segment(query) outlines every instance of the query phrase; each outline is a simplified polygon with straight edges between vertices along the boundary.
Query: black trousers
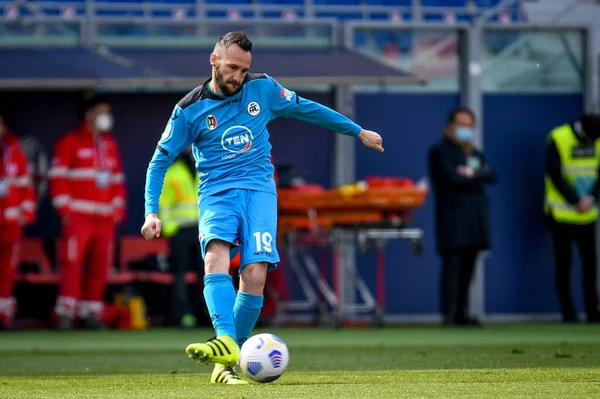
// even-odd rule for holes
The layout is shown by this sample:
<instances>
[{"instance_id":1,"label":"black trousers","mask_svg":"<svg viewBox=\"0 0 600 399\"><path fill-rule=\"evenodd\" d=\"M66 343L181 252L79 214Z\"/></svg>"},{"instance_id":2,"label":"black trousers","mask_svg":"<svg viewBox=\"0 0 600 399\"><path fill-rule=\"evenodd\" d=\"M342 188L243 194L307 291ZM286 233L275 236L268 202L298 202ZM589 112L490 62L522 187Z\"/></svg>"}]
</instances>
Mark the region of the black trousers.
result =
<instances>
[{"instance_id":1,"label":"black trousers","mask_svg":"<svg viewBox=\"0 0 600 399\"><path fill-rule=\"evenodd\" d=\"M576 314L570 292L570 277L572 265L572 254L573 242L575 242L578 248L583 270L582 271L585 306L588 320L598 321L598 311L596 279L596 241L595 224L581 225L575 225L559 223L551 220L550 225L554 244L556 288L564 321L576 321Z\"/></svg>"},{"instance_id":2,"label":"black trousers","mask_svg":"<svg viewBox=\"0 0 600 399\"><path fill-rule=\"evenodd\" d=\"M441 293L440 297L441 301L441 309L445 322L454 323L460 323L466 320L468 316L469 296L470 285L474 275L476 259L477 259L478 249L474 248L463 248L442 254L443 260L441 280Z\"/></svg>"},{"instance_id":3,"label":"black trousers","mask_svg":"<svg viewBox=\"0 0 600 399\"><path fill-rule=\"evenodd\" d=\"M197 227L187 227L181 229L173 236L169 239L170 249L170 267L174 277L174 282L172 288L171 313L170 318L172 324L179 324L183 316L187 314L193 314L194 310L189 297L188 287L185 281L185 274L190 271L198 272L200 276L204 276L204 268L199 240Z\"/></svg>"}]
</instances>

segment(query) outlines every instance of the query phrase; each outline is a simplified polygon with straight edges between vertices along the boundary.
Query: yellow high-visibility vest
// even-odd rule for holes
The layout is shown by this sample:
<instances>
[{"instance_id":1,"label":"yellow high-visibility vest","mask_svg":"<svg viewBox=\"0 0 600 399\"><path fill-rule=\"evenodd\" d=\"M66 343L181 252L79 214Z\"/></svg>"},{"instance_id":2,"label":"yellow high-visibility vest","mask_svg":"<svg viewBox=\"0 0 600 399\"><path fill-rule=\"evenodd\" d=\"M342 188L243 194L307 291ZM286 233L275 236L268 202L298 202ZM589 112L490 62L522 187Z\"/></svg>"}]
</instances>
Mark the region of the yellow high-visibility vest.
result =
<instances>
[{"instance_id":1,"label":"yellow high-visibility vest","mask_svg":"<svg viewBox=\"0 0 600 399\"><path fill-rule=\"evenodd\" d=\"M162 222L162 232L165 237L170 237L176 234L180 228L197 225L199 212L198 207L198 195L197 191L199 182L198 173L193 176L183 160L176 160L169 168L166 173L164 184L159 201L159 217Z\"/></svg>"},{"instance_id":2,"label":"yellow high-visibility vest","mask_svg":"<svg viewBox=\"0 0 600 399\"><path fill-rule=\"evenodd\" d=\"M590 192L598 179L598 168L600 164L600 140L596 140L593 146L583 146L577 137L570 124L565 124L554 129L548 136L549 140L554 142L558 151L561 162L562 174L567 183L574 188L581 187L583 191ZM562 223L582 225L595 222L598 217L598 210L597 205L587 212L580 212L566 200L554 185L550 177L545 175L545 211L555 220Z\"/></svg>"}]
</instances>

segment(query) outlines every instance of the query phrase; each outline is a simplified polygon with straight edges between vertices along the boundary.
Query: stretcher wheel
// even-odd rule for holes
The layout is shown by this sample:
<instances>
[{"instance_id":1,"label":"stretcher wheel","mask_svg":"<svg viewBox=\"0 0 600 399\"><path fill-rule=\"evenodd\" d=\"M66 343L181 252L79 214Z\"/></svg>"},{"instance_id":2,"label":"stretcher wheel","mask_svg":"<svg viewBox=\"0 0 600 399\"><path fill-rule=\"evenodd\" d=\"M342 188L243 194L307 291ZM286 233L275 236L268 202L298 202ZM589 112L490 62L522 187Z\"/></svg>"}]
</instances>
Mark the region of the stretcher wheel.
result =
<instances>
[{"instance_id":1,"label":"stretcher wheel","mask_svg":"<svg viewBox=\"0 0 600 399\"><path fill-rule=\"evenodd\" d=\"M312 325L315 327L320 327L322 323L325 316L327 312L327 307L325 303L326 302L320 301L316 308L316 310L315 314L313 318Z\"/></svg>"},{"instance_id":2,"label":"stretcher wheel","mask_svg":"<svg viewBox=\"0 0 600 399\"><path fill-rule=\"evenodd\" d=\"M372 328L382 328L384 325L384 318L385 314L383 310L383 309L378 306L375 310L373 316L371 323Z\"/></svg>"},{"instance_id":3,"label":"stretcher wheel","mask_svg":"<svg viewBox=\"0 0 600 399\"><path fill-rule=\"evenodd\" d=\"M322 320L322 316L318 311L314 316L312 320L312 326L315 327L319 327L321 324Z\"/></svg>"},{"instance_id":4,"label":"stretcher wheel","mask_svg":"<svg viewBox=\"0 0 600 399\"><path fill-rule=\"evenodd\" d=\"M338 329L342 327L343 321L343 316L340 311L336 309L332 313L332 317L331 321L333 329Z\"/></svg>"},{"instance_id":5,"label":"stretcher wheel","mask_svg":"<svg viewBox=\"0 0 600 399\"><path fill-rule=\"evenodd\" d=\"M419 239L411 239L410 242L410 246L413 253L418 255L421 254L424 250L424 245L422 239L418 238Z\"/></svg>"}]
</instances>

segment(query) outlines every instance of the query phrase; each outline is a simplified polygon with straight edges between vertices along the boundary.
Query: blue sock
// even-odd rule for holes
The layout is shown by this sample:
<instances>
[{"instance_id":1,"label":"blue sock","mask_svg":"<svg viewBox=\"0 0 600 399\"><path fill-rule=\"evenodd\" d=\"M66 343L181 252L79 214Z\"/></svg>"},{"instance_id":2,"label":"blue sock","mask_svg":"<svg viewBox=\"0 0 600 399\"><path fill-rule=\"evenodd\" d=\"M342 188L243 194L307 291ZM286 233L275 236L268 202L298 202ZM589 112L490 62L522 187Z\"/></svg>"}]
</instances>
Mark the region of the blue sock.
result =
<instances>
[{"instance_id":1,"label":"blue sock","mask_svg":"<svg viewBox=\"0 0 600 399\"><path fill-rule=\"evenodd\" d=\"M241 346L247 339L254 328L259 317L263 303L264 297L250 294L238 291L237 297L235 301L234 312L234 316L237 339L238 344Z\"/></svg>"},{"instance_id":2,"label":"blue sock","mask_svg":"<svg viewBox=\"0 0 600 399\"><path fill-rule=\"evenodd\" d=\"M236 339L233 311L235 299L235 292L231 276L227 274L219 273L214 274L208 274L204 276L204 296L209 313L217 336L228 335Z\"/></svg>"}]
</instances>

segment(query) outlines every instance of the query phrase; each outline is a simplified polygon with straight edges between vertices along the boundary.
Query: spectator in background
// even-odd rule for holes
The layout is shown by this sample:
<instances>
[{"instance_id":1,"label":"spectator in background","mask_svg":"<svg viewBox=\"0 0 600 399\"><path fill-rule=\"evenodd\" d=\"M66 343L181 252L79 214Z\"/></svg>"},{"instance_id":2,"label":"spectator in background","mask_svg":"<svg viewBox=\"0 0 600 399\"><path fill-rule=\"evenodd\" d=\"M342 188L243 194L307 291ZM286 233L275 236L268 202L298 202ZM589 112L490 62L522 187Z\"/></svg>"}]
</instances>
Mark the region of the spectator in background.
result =
<instances>
[{"instance_id":1,"label":"spectator in background","mask_svg":"<svg viewBox=\"0 0 600 399\"><path fill-rule=\"evenodd\" d=\"M125 182L118 145L110 132L113 126L111 108L106 98L96 96L84 101L81 114L81 122L76 129L60 138L55 147L49 172L50 194L53 203L62 221L62 238L59 250L60 284L55 312L58 317L58 327L62 329L72 329L73 321L78 315L86 328L102 328L102 310L108 271L113 264L115 231L117 225L125 216Z\"/></svg>"},{"instance_id":2,"label":"spectator in background","mask_svg":"<svg viewBox=\"0 0 600 399\"><path fill-rule=\"evenodd\" d=\"M578 120L558 127L550 132L547 148L545 187L546 185L545 208L553 238L556 266L556 286L564 322L576 322L577 318L570 294L570 277L573 240L578 245L583 267L583 283L587 316L588 322L600 322L600 316L598 310L596 280L596 243L595 224L598 218L597 198L600 193L600 188L598 180L600 163L600 115L586 115Z\"/></svg>"},{"instance_id":3,"label":"spectator in background","mask_svg":"<svg viewBox=\"0 0 600 399\"><path fill-rule=\"evenodd\" d=\"M441 308L444 325L479 325L480 321L468 315L470 284L472 280L478 253L490 247L490 229L489 200L485 192L485 185L496 183L497 175L484 158L483 153L476 149L472 142L475 123L475 115L469 108L459 107L451 111L441 140L429 150L429 165L435 200L435 214L437 233L437 249L443 260L441 282Z\"/></svg>"},{"instance_id":4,"label":"spectator in background","mask_svg":"<svg viewBox=\"0 0 600 399\"><path fill-rule=\"evenodd\" d=\"M185 279L185 274L189 271L199 271L203 277L204 270L199 238L198 223L198 196L197 192L199 181L192 154L191 147L182 152L166 172L165 181L159 201L159 217L162 222L162 234L169 239L170 253L170 263L171 270L174 275L174 283L172 289L172 299L171 316L174 322L185 328L196 327L197 321L192 310L188 296L188 289Z\"/></svg>"},{"instance_id":5,"label":"spectator in background","mask_svg":"<svg viewBox=\"0 0 600 399\"><path fill-rule=\"evenodd\" d=\"M27 157L21 147L19 139L9 130L5 123L3 115L0 115L0 329L5 329L11 326L16 310L17 304L13 295L15 274L18 267L19 255L19 245L22 238L24 225L34 222L36 214L36 200L28 167Z\"/></svg>"}]
</instances>

